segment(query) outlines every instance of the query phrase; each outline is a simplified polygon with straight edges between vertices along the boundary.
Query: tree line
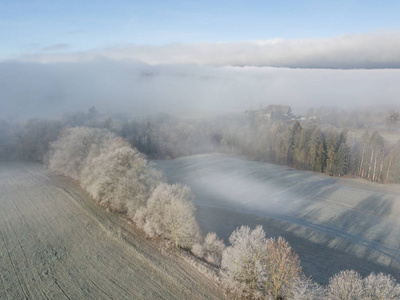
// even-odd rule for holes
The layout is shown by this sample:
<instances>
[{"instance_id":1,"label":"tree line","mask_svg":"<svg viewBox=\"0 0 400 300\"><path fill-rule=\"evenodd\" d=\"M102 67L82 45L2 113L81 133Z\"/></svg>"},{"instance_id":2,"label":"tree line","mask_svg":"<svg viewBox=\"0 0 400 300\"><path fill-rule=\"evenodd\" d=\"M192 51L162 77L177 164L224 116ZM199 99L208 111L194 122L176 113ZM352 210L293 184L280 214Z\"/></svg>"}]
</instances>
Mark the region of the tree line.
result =
<instances>
[{"instance_id":1,"label":"tree line","mask_svg":"<svg viewBox=\"0 0 400 300\"><path fill-rule=\"evenodd\" d=\"M221 152L229 154L243 156L249 159L287 166L302 170L308 170L334 176L357 176L372 181L384 183L400 183L400 140L396 143L387 142L377 131L366 130L357 136L354 131L350 132L346 129L341 130L331 127L326 127L316 124L309 124L303 125L298 121L290 123L279 120L259 121L236 115L215 118L190 120L170 116L166 116L149 118L146 122L134 121L129 121L122 124L121 135L133 145L149 156L155 158L174 158L187 155L215 152Z\"/></svg>"},{"instance_id":2,"label":"tree line","mask_svg":"<svg viewBox=\"0 0 400 300\"><path fill-rule=\"evenodd\" d=\"M75 180L98 202L114 211L123 213L149 236L163 238L169 241L173 247L186 249L193 254L216 268L219 279L229 298L238 299L398 299L400 295L400 286L392 276L381 274L373 274L363 279L355 271L343 271L331 278L328 286L321 286L303 274L298 256L282 237L266 239L265 231L259 226L252 230L247 226L242 226L236 229L229 238L230 245L226 247L223 241L219 239L215 233L209 233L203 238L195 217L195 208L192 202L193 196L189 187L179 184L167 184L161 173L153 168L141 153L130 145L127 141L106 129L82 127L70 127L61 131L59 138L50 143L46 163L51 170L57 174L67 176Z\"/></svg>"},{"instance_id":3,"label":"tree line","mask_svg":"<svg viewBox=\"0 0 400 300\"><path fill-rule=\"evenodd\" d=\"M342 176L346 175L357 176L376 182L400 182L400 141L395 144L387 143L377 131L371 132L365 130L361 136L350 135L347 129L340 131L332 129L323 130L316 125L304 127L297 121L291 125L281 122L271 122L257 126L246 126L232 130L225 134L221 144L223 151L233 154L246 156L251 159L289 166L297 169L314 171L334 176Z\"/></svg>"},{"instance_id":4,"label":"tree line","mask_svg":"<svg viewBox=\"0 0 400 300\"><path fill-rule=\"evenodd\" d=\"M189 155L216 152L242 156L249 159L283 165L302 170L309 170L335 176L357 176L372 181L386 183L400 183L400 140L396 143L389 143L376 131L366 130L358 135L346 129L340 131L333 127L323 125L322 121L315 123L285 122L281 120L269 120L250 118L243 114L221 115L204 118L183 118L166 114L146 117L145 119L129 119L119 115L113 118L103 116L92 107L86 113L82 112L66 114L61 120L32 119L20 124L0 120L0 159L17 159L43 161L49 150L49 143L55 140L63 128L81 126L106 129L123 138L132 146L148 157L166 159Z\"/></svg>"}]
</instances>

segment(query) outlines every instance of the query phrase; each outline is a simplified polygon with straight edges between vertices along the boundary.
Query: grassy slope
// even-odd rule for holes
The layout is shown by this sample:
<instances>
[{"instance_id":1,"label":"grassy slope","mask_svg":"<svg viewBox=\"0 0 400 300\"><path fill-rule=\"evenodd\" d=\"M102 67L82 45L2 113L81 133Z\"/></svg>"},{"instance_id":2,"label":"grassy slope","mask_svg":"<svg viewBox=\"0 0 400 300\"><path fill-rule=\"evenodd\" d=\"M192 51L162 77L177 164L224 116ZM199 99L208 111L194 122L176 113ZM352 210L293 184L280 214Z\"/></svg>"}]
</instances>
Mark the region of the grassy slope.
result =
<instances>
[{"instance_id":1,"label":"grassy slope","mask_svg":"<svg viewBox=\"0 0 400 300\"><path fill-rule=\"evenodd\" d=\"M0 163L0 299L167 299L223 299L222 291L186 263L172 256L166 257L160 253L155 243L147 240L117 215L108 212L98 205L73 183L52 175L37 164Z\"/></svg>"}]
</instances>

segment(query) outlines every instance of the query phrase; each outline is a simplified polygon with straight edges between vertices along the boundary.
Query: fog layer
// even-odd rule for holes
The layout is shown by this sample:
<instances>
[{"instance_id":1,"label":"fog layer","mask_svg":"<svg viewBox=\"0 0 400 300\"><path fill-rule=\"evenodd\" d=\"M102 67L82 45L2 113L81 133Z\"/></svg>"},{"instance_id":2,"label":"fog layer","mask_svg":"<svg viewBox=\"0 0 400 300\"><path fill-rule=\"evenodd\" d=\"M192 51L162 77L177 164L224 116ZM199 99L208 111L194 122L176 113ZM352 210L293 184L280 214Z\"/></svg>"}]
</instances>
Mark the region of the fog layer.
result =
<instances>
[{"instance_id":1,"label":"fog layer","mask_svg":"<svg viewBox=\"0 0 400 300\"><path fill-rule=\"evenodd\" d=\"M85 110L92 106L103 112L127 112L134 115L194 109L222 111L240 111L268 104L288 104L294 108L327 105L333 105L349 108L362 105L393 105L398 103L400 91L400 69L348 70L318 69L299 69L262 67L224 67L173 65L150 65L123 61L95 60L96 61L45 64L20 62L0 62L0 118L15 118L57 116L67 111Z\"/></svg>"},{"instance_id":2,"label":"fog layer","mask_svg":"<svg viewBox=\"0 0 400 300\"><path fill-rule=\"evenodd\" d=\"M26 61L45 62L60 62L85 61L100 57L116 60L134 60L152 64L189 64L225 66L229 65L238 66L262 66L304 68L395 68L400 68L400 58L398 54L400 46L400 30L390 32L380 32L358 35L348 35L319 39L294 39L290 40L274 39L255 41L207 43L181 44L177 43L165 45L125 45L83 52L64 52L67 45L55 45L48 47L41 53L26 55L21 58Z\"/></svg>"}]
</instances>

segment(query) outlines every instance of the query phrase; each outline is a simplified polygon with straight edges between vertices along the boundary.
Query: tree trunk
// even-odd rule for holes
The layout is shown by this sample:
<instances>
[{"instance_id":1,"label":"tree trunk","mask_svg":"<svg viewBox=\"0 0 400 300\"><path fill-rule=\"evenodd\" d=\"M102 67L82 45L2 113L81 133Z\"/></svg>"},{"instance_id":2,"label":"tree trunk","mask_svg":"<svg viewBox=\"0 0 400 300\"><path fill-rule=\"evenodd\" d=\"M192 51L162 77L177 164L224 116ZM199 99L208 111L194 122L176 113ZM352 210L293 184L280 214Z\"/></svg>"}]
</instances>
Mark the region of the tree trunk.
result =
<instances>
[{"instance_id":1,"label":"tree trunk","mask_svg":"<svg viewBox=\"0 0 400 300\"><path fill-rule=\"evenodd\" d=\"M374 154L374 150L372 150L371 155L370 164L369 162L369 167L368 171L367 178L370 179L371 173L372 165Z\"/></svg>"},{"instance_id":2,"label":"tree trunk","mask_svg":"<svg viewBox=\"0 0 400 300\"><path fill-rule=\"evenodd\" d=\"M377 160L377 156L379 155L375 155L374 167L373 172L372 181L376 181L376 172Z\"/></svg>"},{"instance_id":3,"label":"tree trunk","mask_svg":"<svg viewBox=\"0 0 400 300\"><path fill-rule=\"evenodd\" d=\"M365 145L363 148L361 160L359 171L359 176L364 177L362 176L363 170L363 165L365 150Z\"/></svg>"},{"instance_id":4,"label":"tree trunk","mask_svg":"<svg viewBox=\"0 0 400 300\"><path fill-rule=\"evenodd\" d=\"M385 156L383 156L381 160L380 168L379 173L378 182L381 182L383 177L382 175L383 173L384 157ZM381 154L385 155L383 153Z\"/></svg>"},{"instance_id":5,"label":"tree trunk","mask_svg":"<svg viewBox=\"0 0 400 300\"><path fill-rule=\"evenodd\" d=\"M392 154L391 154L389 163L387 172L386 176L386 180L385 180L387 183L389 176L391 167L393 156Z\"/></svg>"}]
</instances>

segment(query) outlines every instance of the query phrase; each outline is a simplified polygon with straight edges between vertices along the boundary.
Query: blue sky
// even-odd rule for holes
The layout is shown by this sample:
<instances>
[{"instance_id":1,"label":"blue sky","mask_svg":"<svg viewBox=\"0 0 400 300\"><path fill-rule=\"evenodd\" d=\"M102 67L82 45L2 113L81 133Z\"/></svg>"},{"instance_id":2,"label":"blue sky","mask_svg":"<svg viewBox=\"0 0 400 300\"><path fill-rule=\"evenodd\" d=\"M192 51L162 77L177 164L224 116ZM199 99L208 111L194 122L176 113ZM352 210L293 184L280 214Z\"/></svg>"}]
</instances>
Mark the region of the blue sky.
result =
<instances>
[{"instance_id":1,"label":"blue sky","mask_svg":"<svg viewBox=\"0 0 400 300\"><path fill-rule=\"evenodd\" d=\"M207 1L129 1L125 0L107 1L95 0L91 1L61 0L54 1L16 0L0 0L0 59L14 58L28 54L38 53L87 51L111 47L120 47L126 45L164 45L176 43L184 43L239 42L279 38L287 40L298 39L319 39L351 34L355 35L377 32L391 32L400 30L400 1L295 1Z\"/></svg>"}]
</instances>

